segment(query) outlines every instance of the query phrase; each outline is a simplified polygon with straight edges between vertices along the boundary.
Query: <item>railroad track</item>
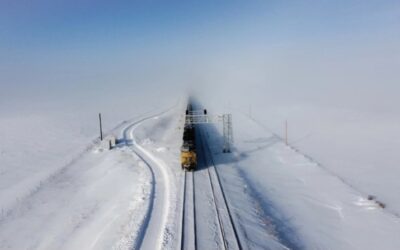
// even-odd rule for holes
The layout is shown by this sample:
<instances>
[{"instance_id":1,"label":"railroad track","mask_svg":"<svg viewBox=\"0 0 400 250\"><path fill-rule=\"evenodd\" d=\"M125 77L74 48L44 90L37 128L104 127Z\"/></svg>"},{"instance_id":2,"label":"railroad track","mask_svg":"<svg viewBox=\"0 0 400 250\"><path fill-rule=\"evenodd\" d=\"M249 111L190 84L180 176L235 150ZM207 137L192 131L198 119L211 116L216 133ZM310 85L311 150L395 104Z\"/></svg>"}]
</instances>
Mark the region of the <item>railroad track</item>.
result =
<instances>
[{"instance_id":1,"label":"railroad track","mask_svg":"<svg viewBox=\"0 0 400 250\"><path fill-rule=\"evenodd\" d=\"M217 221L219 234L222 245L222 249L228 250L229 249L242 249L242 245L238 234L236 226L233 220L232 214L227 201L216 166L212 157L212 153L201 132L200 131L201 151L203 153L204 163L206 165L206 169L197 170L206 172L207 179L211 190L210 195L213 201L213 209L215 213ZM195 178L196 172L184 172L184 181L182 217L181 240L181 249L197 249L196 214L196 208L200 204L196 204L195 193L196 193L195 184ZM200 208L205 209L206 204ZM202 187L202 191L204 191L206 187Z\"/></svg>"},{"instance_id":2,"label":"railroad track","mask_svg":"<svg viewBox=\"0 0 400 250\"><path fill-rule=\"evenodd\" d=\"M196 226L195 201L194 172L190 172L184 171L183 196L182 220L181 239L181 250L185 249L197 249L196 236Z\"/></svg>"}]
</instances>

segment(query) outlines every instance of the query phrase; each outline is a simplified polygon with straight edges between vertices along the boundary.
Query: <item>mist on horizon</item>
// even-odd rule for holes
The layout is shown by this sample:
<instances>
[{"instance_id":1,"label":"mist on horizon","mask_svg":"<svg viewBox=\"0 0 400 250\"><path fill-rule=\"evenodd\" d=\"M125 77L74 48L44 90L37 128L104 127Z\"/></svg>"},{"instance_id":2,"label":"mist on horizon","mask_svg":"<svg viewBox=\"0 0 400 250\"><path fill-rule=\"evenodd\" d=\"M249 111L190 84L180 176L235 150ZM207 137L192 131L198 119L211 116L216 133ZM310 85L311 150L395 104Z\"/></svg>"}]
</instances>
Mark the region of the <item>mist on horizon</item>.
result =
<instances>
[{"instance_id":1,"label":"mist on horizon","mask_svg":"<svg viewBox=\"0 0 400 250\"><path fill-rule=\"evenodd\" d=\"M189 89L212 93L212 96L234 100L245 105L249 102L273 105L288 105L305 104L342 106L362 110L381 112L398 113L398 105L400 53L399 42L400 3L393 1L336 1L332 3L323 1L277 2L251 1L195 2L146 3L123 1L114 4L104 1L94 3L90 1L76 2L61 1L39 1L36 5L23 0L18 3L8 1L1 3L0 79L2 111L23 106L16 103L29 102L41 108L43 102L71 104L70 99L82 104L87 99L103 99L116 92L123 98L147 95L152 98L168 93L172 97Z\"/></svg>"}]
</instances>

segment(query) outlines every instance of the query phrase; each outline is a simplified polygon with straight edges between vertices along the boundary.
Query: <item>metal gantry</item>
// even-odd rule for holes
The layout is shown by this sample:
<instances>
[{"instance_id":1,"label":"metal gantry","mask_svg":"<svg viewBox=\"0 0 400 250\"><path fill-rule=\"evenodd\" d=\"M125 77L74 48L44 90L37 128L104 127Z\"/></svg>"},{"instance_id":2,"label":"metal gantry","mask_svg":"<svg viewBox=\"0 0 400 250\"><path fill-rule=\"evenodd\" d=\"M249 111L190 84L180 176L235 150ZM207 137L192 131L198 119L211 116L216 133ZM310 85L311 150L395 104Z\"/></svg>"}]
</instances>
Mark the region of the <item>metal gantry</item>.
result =
<instances>
[{"instance_id":1,"label":"metal gantry","mask_svg":"<svg viewBox=\"0 0 400 250\"><path fill-rule=\"evenodd\" d=\"M232 119L232 115L230 114L224 114L222 115L223 123L223 133L224 143L223 152L226 153L230 153L231 151L231 146L233 143L233 138Z\"/></svg>"},{"instance_id":2,"label":"metal gantry","mask_svg":"<svg viewBox=\"0 0 400 250\"><path fill-rule=\"evenodd\" d=\"M206 111L201 110L198 110L194 111L190 111L186 116L186 123L189 124L198 124L217 123L221 123L222 121L223 129L223 153L229 153L231 152L231 148L233 144L233 136L232 119L232 115L230 114L214 115L210 115L206 113Z\"/></svg>"}]
</instances>

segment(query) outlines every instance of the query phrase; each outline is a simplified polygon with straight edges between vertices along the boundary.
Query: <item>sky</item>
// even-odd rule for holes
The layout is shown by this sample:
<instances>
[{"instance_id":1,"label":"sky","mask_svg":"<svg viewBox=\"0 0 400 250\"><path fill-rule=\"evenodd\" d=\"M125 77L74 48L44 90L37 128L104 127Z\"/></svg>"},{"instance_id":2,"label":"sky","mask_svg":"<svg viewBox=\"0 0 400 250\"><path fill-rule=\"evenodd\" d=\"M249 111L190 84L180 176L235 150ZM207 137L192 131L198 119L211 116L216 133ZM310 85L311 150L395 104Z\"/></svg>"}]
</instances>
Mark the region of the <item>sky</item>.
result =
<instances>
[{"instance_id":1,"label":"sky","mask_svg":"<svg viewBox=\"0 0 400 250\"><path fill-rule=\"evenodd\" d=\"M398 167L398 155L400 127L400 0L392 0L174 0L0 0L0 125L0 138L10 138L2 146L23 160L27 151L26 161L33 162L55 156L36 151L36 138L42 144L52 148L51 152L62 152L66 144L72 146L97 136L97 114L102 111L104 130L110 129L120 122L150 111L164 109L189 89L193 89L212 102L225 105L205 105L213 113L212 107L227 107L247 113L277 134L283 135L284 121L289 120L289 141L334 171L360 184L364 190L383 190L377 195L396 199L397 193L386 190L396 190L398 181L391 177ZM65 133L64 137L72 140L59 140L59 133Z\"/></svg>"},{"instance_id":2,"label":"sky","mask_svg":"<svg viewBox=\"0 0 400 250\"><path fill-rule=\"evenodd\" d=\"M397 104L395 92L399 91L400 41L400 2L389 0L349 0L249 1L232 0L204 1L150 1L38 0L1 0L0 5L0 105L23 99L35 103L47 98L59 99L104 94L117 89L126 90L120 92L168 89L179 89L200 86L205 89L212 88L221 94L229 88L233 99L245 90L257 97L280 101L336 102L339 96L347 105L373 107L378 110L389 109ZM372 99L385 99L386 103L371 102ZM356 93L360 99L353 101Z\"/></svg>"}]
</instances>

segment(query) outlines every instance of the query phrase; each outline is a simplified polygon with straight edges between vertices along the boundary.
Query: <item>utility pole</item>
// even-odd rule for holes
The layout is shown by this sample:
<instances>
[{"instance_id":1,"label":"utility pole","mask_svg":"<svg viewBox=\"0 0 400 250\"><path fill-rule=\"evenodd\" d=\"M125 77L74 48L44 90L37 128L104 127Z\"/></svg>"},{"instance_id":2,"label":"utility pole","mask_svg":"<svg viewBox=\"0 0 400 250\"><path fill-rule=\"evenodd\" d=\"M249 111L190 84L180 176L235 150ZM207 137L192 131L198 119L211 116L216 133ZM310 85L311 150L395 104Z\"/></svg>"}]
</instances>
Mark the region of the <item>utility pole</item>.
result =
<instances>
[{"instance_id":1,"label":"utility pole","mask_svg":"<svg viewBox=\"0 0 400 250\"><path fill-rule=\"evenodd\" d=\"M103 140L103 135L102 126L102 122L101 113L99 113L99 119L100 133L100 140Z\"/></svg>"},{"instance_id":2,"label":"utility pole","mask_svg":"<svg viewBox=\"0 0 400 250\"><path fill-rule=\"evenodd\" d=\"M286 119L285 124L285 142L287 146L288 144L288 122Z\"/></svg>"}]
</instances>

